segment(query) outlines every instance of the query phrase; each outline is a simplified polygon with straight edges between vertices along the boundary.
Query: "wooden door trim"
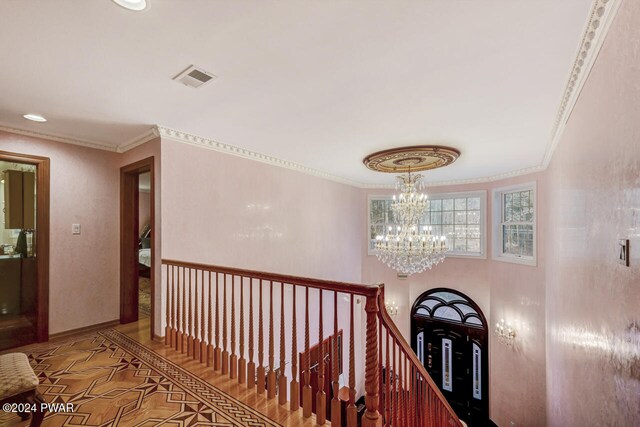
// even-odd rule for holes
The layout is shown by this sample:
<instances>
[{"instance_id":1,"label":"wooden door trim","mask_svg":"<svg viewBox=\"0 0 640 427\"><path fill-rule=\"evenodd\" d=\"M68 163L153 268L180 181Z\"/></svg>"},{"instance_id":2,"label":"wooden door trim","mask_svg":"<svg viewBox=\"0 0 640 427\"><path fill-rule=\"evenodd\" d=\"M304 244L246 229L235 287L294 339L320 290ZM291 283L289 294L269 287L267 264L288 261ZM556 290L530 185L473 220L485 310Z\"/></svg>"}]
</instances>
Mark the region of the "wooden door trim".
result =
<instances>
[{"instance_id":1,"label":"wooden door trim","mask_svg":"<svg viewBox=\"0 0 640 427\"><path fill-rule=\"evenodd\" d=\"M138 258L136 253L131 254L134 240L136 248L139 240L139 228L137 223L138 197L138 177L140 173L150 172L150 220L152 248L151 252L150 285L151 292L150 317L150 335L153 339L155 320L155 264L156 254L155 245L156 241L155 230L155 182L154 155L120 168L120 323L126 323L137 320L137 305L135 309L135 315L133 316L127 300L132 291L137 290L138 286L133 279L137 279ZM132 256L136 263L131 262ZM132 244L130 248L126 243Z\"/></svg>"},{"instance_id":2,"label":"wooden door trim","mask_svg":"<svg viewBox=\"0 0 640 427\"><path fill-rule=\"evenodd\" d=\"M0 151L0 160L34 165L36 166L37 192L36 225L36 243L37 253L36 260L38 273L37 280L36 323L36 338L38 342L48 341L49 335L49 260L50 252L49 248L50 230L50 159L46 157Z\"/></svg>"}]
</instances>

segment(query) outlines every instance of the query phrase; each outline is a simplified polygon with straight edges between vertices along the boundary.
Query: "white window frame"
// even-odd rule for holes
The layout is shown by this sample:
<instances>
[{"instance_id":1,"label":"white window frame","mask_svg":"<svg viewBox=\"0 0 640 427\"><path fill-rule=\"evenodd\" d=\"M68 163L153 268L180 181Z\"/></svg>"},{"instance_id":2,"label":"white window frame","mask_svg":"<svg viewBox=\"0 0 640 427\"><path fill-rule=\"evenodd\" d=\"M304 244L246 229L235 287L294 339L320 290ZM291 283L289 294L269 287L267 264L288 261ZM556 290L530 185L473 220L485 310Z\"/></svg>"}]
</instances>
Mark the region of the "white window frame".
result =
<instances>
[{"instance_id":1,"label":"white window frame","mask_svg":"<svg viewBox=\"0 0 640 427\"><path fill-rule=\"evenodd\" d=\"M492 259L497 261L513 263L533 266L537 266L537 218L538 214L537 191L537 181L524 183L493 189L493 215L493 242ZM503 196L508 193L520 192L518 191L532 191L534 208L533 213L533 257L503 253L503 237L502 228L504 212L503 211Z\"/></svg>"},{"instance_id":2,"label":"white window frame","mask_svg":"<svg viewBox=\"0 0 640 427\"><path fill-rule=\"evenodd\" d=\"M459 192L437 193L428 193L429 199L445 199L449 198L480 197L480 253L476 254L456 252L452 250L446 253L446 257L456 258L479 259L487 259L487 253L486 247L487 241L487 190L480 190L478 191ZM393 195L388 194L384 195L373 195L369 194L367 201L367 229L366 236L367 252L370 257L376 254L371 248L369 236L371 229L371 216L370 209L372 200L392 200Z\"/></svg>"}]
</instances>

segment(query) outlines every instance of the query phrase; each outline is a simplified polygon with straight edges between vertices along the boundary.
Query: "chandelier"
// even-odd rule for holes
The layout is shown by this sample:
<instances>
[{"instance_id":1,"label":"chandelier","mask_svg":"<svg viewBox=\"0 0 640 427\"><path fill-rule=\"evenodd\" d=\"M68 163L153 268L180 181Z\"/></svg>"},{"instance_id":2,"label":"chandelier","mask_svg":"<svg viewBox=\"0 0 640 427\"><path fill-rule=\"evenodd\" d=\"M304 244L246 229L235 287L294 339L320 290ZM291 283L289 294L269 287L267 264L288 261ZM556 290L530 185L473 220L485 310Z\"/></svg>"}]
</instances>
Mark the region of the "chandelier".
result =
<instances>
[{"instance_id":1,"label":"chandelier","mask_svg":"<svg viewBox=\"0 0 640 427\"><path fill-rule=\"evenodd\" d=\"M396 189L401 191L398 196L394 195L391 204L391 210L393 214L394 223L388 227L384 234L376 236L375 253L378 259L400 273L408 275L419 273L431 268L444 260L448 248L446 244L446 237L433 235L431 226L420 224L427 209L427 195L419 192L423 187L422 176L418 174L412 175L409 168L409 173L398 177Z\"/></svg>"},{"instance_id":2,"label":"chandelier","mask_svg":"<svg viewBox=\"0 0 640 427\"><path fill-rule=\"evenodd\" d=\"M427 211L428 202L427 195L419 192L423 189L422 176L411 172L430 170L446 166L454 162L461 153L454 148L436 145L421 145L417 146L393 148L373 153L364 158L363 162L367 168L378 172L404 174L398 177L395 189L400 190L399 196L394 196L391 205L393 220L384 233L375 237L374 252L378 259L402 274L409 275L422 272L443 261L448 250L445 237L434 235L432 227L423 223L423 217Z\"/></svg>"}]
</instances>

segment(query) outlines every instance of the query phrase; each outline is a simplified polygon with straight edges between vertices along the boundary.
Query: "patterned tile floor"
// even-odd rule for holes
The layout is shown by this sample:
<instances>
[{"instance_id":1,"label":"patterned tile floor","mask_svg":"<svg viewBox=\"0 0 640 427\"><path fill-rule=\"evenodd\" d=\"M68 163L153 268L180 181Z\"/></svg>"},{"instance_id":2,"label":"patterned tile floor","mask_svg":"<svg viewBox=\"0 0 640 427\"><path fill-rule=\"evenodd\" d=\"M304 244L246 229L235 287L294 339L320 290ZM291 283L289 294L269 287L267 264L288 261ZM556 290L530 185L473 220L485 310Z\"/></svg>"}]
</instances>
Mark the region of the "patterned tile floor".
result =
<instances>
[{"instance_id":1,"label":"patterned tile floor","mask_svg":"<svg viewBox=\"0 0 640 427\"><path fill-rule=\"evenodd\" d=\"M46 417L43 426L174 426L276 426L280 425L241 401L230 396L207 381L164 356L115 329L99 331L60 342L29 346L21 350L29 355L33 367L40 380L40 391L49 403L70 403L74 405L73 413L49 413ZM0 426L26 426L29 422L21 422L17 415L0 412Z\"/></svg>"}]
</instances>

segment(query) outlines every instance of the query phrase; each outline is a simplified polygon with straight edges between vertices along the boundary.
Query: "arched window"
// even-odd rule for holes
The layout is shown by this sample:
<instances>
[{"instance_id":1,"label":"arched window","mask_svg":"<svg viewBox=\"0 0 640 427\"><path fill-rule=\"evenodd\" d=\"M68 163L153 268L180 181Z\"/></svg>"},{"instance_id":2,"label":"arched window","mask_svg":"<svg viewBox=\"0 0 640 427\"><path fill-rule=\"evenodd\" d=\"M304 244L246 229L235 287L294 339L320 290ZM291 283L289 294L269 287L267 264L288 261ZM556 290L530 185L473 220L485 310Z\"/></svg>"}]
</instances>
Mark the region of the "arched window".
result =
<instances>
[{"instance_id":1,"label":"arched window","mask_svg":"<svg viewBox=\"0 0 640 427\"><path fill-rule=\"evenodd\" d=\"M468 327L485 328L486 323L477 306L465 296L456 292L450 290L438 289L434 289L423 294L415 303L412 312L412 317L420 318L420 317L463 325Z\"/></svg>"}]
</instances>

